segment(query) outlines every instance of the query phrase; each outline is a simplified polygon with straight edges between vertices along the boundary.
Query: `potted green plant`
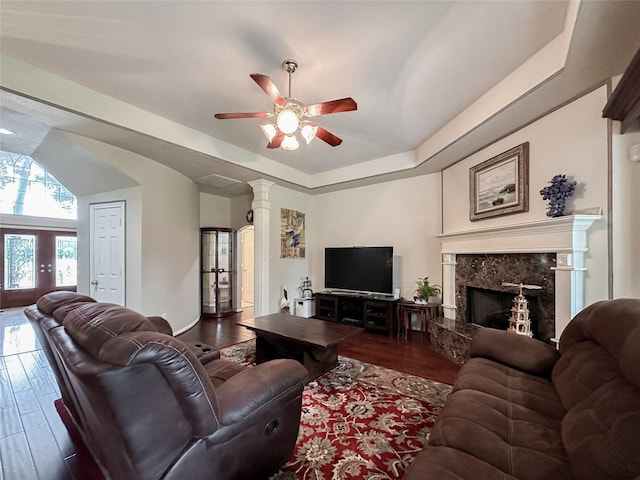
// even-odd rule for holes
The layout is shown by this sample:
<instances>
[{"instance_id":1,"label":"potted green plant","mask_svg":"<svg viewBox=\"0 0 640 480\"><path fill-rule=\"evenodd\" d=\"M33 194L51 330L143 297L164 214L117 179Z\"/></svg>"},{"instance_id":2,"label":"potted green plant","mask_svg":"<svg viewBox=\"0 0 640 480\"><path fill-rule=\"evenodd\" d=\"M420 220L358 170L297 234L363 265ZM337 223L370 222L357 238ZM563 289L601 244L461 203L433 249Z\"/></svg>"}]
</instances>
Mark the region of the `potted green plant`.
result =
<instances>
[{"instance_id":1,"label":"potted green plant","mask_svg":"<svg viewBox=\"0 0 640 480\"><path fill-rule=\"evenodd\" d=\"M423 278L419 278L417 282L417 289L415 290L416 296L414 296L414 301L417 303L424 304L428 303L429 298L438 296L441 292L441 287L438 285L430 285L428 276Z\"/></svg>"}]
</instances>

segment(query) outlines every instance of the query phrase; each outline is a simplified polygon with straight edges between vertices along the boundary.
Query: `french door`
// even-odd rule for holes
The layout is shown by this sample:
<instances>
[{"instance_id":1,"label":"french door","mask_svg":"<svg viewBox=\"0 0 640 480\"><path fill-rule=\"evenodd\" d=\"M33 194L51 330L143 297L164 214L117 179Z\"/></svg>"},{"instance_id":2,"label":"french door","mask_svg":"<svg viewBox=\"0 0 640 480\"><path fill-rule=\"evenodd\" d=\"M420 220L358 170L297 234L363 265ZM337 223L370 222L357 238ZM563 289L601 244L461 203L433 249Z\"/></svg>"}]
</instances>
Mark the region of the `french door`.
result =
<instances>
[{"instance_id":1,"label":"french door","mask_svg":"<svg viewBox=\"0 0 640 480\"><path fill-rule=\"evenodd\" d=\"M42 230L12 229L2 228L0 232L1 241L0 246L0 307L5 308L24 306L35 303L40 296L55 290L76 290L77 276L77 244L75 232Z\"/></svg>"}]
</instances>

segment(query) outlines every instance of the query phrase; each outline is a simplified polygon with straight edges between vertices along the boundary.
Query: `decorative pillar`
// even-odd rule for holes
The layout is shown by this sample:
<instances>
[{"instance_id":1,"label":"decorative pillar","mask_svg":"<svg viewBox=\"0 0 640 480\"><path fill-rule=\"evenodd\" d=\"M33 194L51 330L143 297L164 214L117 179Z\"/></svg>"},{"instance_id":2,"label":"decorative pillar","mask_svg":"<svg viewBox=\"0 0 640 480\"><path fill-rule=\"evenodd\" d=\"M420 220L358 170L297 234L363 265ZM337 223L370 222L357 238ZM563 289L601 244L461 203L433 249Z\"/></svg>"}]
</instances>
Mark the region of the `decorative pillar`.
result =
<instances>
[{"instance_id":1,"label":"decorative pillar","mask_svg":"<svg viewBox=\"0 0 640 480\"><path fill-rule=\"evenodd\" d=\"M556 319L556 339L559 339L562 332L571 319L584 308L584 282L586 269L585 262L585 254L588 250L588 244L587 231L596 220L602 217L593 215L574 215L571 233L571 249L567 252L557 252L556 267L552 267L556 276L556 295L555 299Z\"/></svg>"},{"instance_id":2,"label":"decorative pillar","mask_svg":"<svg viewBox=\"0 0 640 480\"><path fill-rule=\"evenodd\" d=\"M443 285L442 298L443 314L445 318L456 320L456 294L455 281L456 259L456 254L443 254Z\"/></svg>"},{"instance_id":3,"label":"decorative pillar","mask_svg":"<svg viewBox=\"0 0 640 480\"><path fill-rule=\"evenodd\" d=\"M268 199L269 188L275 183L264 179L247 182L252 187L254 195L254 199L252 203L254 232L254 316L259 316L269 314L269 246L270 203Z\"/></svg>"}]
</instances>

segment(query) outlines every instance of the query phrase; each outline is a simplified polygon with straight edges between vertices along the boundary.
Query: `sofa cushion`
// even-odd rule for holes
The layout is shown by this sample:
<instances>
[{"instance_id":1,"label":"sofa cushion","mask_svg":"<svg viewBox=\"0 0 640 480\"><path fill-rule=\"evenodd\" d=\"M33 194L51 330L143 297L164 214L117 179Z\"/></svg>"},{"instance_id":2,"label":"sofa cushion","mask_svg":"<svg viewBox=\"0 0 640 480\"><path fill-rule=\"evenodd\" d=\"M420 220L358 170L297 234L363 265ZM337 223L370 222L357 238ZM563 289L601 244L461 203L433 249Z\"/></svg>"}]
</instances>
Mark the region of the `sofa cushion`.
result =
<instances>
[{"instance_id":1,"label":"sofa cushion","mask_svg":"<svg viewBox=\"0 0 640 480\"><path fill-rule=\"evenodd\" d=\"M142 331L157 333L157 329L148 318L132 310L118 305L99 303L86 303L70 310L63 320L63 325L73 339L84 349L97 357L106 342L124 333Z\"/></svg>"},{"instance_id":2,"label":"sofa cushion","mask_svg":"<svg viewBox=\"0 0 640 480\"><path fill-rule=\"evenodd\" d=\"M591 340L596 343L620 364L620 369L625 376L637 386L640 387L640 371L637 367L640 362L640 351L637 347L640 341L640 302L636 299L617 299L613 301L605 301L597 302L584 309L572 320L563 333L560 340L559 349L562 355L571 350L578 343Z\"/></svg>"},{"instance_id":3,"label":"sofa cushion","mask_svg":"<svg viewBox=\"0 0 640 480\"><path fill-rule=\"evenodd\" d=\"M566 413L552 384L548 379L528 374L485 358L473 358L466 362L458 374L453 387L453 391L465 389L473 389L500 398L508 400L510 403L524 407L540 414L559 421Z\"/></svg>"},{"instance_id":4,"label":"sofa cushion","mask_svg":"<svg viewBox=\"0 0 640 480\"><path fill-rule=\"evenodd\" d=\"M518 335L512 332L488 328L482 328L474 335L470 350L470 357L481 357L494 360L510 367L535 375L550 376L552 369L559 357L559 353L554 347L531 338Z\"/></svg>"},{"instance_id":5,"label":"sofa cushion","mask_svg":"<svg viewBox=\"0 0 640 480\"><path fill-rule=\"evenodd\" d=\"M640 471L640 390L625 378L618 376L605 383L582 401L576 404L567 414L562 422L563 440L577 478L587 480L639 478Z\"/></svg>"},{"instance_id":6,"label":"sofa cushion","mask_svg":"<svg viewBox=\"0 0 640 480\"><path fill-rule=\"evenodd\" d=\"M85 302L96 302L96 300L88 296L69 291L55 291L47 294L39 298L36 304L38 309L43 313L50 315L58 308L64 305Z\"/></svg>"},{"instance_id":7,"label":"sofa cushion","mask_svg":"<svg viewBox=\"0 0 640 480\"><path fill-rule=\"evenodd\" d=\"M507 398L502 398L471 389L457 391L450 395L436 423L430 433L429 448L443 446L456 449L474 457L504 473L522 480L572 478L571 466L563 445L560 430L560 421L541 415L536 411L512 402Z\"/></svg>"},{"instance_id":8,"label":"sofa cushion","mask_svg":"<svg viewBox=\"0 0 640 480\"><path fill-rule=\"evenodd\" d=\"M428 448L422 451L413 461L407 473L413 479L446 480L481 479L486 480L518 480L517 478L474 456L454 448L440 446L436 448Z\"/></svg>"}]
</instances>

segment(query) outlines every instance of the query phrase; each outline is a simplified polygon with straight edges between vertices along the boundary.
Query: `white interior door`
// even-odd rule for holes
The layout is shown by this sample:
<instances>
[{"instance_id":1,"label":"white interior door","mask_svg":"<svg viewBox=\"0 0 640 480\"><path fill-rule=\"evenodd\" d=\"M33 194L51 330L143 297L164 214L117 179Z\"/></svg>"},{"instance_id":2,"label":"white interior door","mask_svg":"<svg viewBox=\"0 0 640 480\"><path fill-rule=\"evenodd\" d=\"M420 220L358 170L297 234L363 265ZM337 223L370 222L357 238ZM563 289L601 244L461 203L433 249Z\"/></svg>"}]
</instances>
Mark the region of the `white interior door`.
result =
<instances>
[{"instance_id":1,"label":"white interior door","mask_svg":"<svg viewBox=\"0 0 640 480\"><path fill-rule=\"evenodd\" d=\"M125 305L125 202L90 204L90 295L99 301Z\"/></svg>"},{"instance_id":2,"label":"white interior door","mask_svg":"<svg viewBox=\"0 0 640 480\"><path fill-rule=\"evenodd\" d=\"M241 282L242 302L242 306L252 305L254 301L254 232L253 228L247 228L241 231L241 243L242 247L241 266L242 284Z\"/></svg>"}]
</instances>

